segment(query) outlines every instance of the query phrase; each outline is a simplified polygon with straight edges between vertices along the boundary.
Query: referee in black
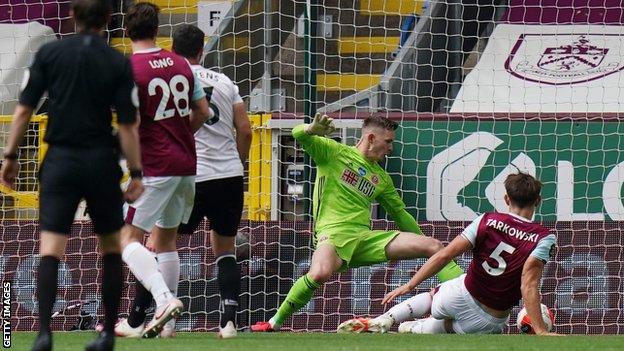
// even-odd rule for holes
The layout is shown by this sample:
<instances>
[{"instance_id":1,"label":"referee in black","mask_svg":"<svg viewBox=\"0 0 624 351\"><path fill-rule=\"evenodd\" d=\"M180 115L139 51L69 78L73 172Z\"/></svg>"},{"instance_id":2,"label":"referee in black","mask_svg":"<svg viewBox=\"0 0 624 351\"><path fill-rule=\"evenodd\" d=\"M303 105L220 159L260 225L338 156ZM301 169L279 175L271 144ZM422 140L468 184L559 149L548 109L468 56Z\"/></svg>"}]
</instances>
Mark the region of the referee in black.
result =
<instances>
[{"instance_id":1,"label":"referee in black","mask_svg":"<svg viewBox=\"0 0 624 351\"><path fill-rule=\"evenodd\" d=\"M12 187L19 170L18 151L32 114L44 92L48 91L48 125L44 140L50 145L40 171L40 263L38 269L37 286L39 317L39 333L32 350L52 350L50 321L52 309L57 292L58 265L64 254L75 212L81 199L86 199L95 232L99 235L102 254L102 300L105 311L105 329L85 350L114 350L114 329L122 288L122 261L120 253L119 231L123 224L122 203L124 198L130 202L136 200L143 191L141 165L135 105L132 98L134 85L130 62L122 55L109 47L101 35L110 15L110 2L99 0L72 0L71 6L77 29L77 35L42 46L24 79L18 105L15 110L10 132L4 151L4 158L0 172L0 181ZM117 111L119 143L130 167L131 181L124 195L120 188L121 171L115 139L111 125L112 119L111 106Z\"/></svg>"}]
</instances>

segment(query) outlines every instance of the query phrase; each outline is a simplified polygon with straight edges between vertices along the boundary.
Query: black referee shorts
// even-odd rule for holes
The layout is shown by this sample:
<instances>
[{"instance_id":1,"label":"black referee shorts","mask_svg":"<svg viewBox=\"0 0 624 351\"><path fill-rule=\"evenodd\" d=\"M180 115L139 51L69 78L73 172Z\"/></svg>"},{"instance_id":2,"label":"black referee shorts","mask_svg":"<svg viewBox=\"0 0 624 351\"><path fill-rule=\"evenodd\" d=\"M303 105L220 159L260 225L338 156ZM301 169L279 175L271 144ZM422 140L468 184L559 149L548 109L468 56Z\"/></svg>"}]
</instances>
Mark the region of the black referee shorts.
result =
<instances>
[{"instance_id":1,"label":"black referee shorts","mask_svg":"<svg viewBox=\"0 0 624 351\"><path fill-rule=\"evenodd\" d=\"M107 147L83 149L55 146L51 146L47 153L40 170L40 222L41 230L69 234L79 202L84 198L87 203L87 209L94 226L94 231L100 235L115 232L123 226L123 200L120 184L122 174L119 164L118 154L111 148Z\"/></svg>"},{"instance_id":2,"label":"black referee shorts","mask_svg":"<svg viewBox=\"0 0 624 351\"><path fill-rule=\"evenodd\" d=\"M205 216L210 222L210 227L218 234L224 236L236 236L242 213L244 197L243 180L242 176L227 178L210 180L196 183L196 188L194 206L188 222L179 226L178 233L183 234L190 234L194 232L201 221Z\"/></svg>"}]
</instances>

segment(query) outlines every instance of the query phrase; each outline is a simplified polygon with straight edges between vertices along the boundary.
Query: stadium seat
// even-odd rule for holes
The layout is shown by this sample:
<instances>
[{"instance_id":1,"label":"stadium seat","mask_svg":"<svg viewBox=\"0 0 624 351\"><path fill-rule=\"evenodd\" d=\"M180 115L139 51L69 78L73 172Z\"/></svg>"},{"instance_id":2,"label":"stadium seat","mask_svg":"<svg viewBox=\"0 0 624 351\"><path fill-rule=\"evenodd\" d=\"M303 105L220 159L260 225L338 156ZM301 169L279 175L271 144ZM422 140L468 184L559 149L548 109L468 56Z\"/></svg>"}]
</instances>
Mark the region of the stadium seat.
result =
<instances>
[{"instance_id":1,"label":"stadium seat","mask_svg":"<svg viewBox=\"0 0 624 351\"><path fill-rule=\"evenodd\" d=\"M241 37L227 36L222 38L221 39L220 50L230 50L243 52L247 52L249 49L247 43L248 42L246 37ZM110 46L116 49L126 55L132 54L131 42L129 37L125 37L123 38L111 38L110 42ZM172 42L172 37L157 37L157 45L167 50L171 50Z\"/></svg>"},{"instance_id":2,"label":"stadium seat","mask_svg":"<svg viewBox=\"0 0 624 351\"><path fill-rule=\"evenodd\" d=\"M197 0L148 0L146 1L155 4L160 7L162 14L197 14Z\"/></svg>"}]
</instances>

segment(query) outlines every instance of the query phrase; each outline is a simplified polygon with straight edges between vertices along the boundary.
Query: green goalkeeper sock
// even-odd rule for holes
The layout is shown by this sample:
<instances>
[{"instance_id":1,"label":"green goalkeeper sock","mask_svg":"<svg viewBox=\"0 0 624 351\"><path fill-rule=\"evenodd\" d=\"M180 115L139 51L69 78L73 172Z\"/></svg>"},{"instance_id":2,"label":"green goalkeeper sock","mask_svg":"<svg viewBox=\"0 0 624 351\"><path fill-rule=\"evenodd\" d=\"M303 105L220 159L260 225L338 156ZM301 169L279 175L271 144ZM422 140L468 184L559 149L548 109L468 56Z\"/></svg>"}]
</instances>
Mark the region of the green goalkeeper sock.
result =
<instances>
[{"instance_id":1,"label":"green goalkeeper sock","mask_svg":"<svg viewBox=\"0 0 624 351\"><path fill-rule=\"evenodd\" d=\"M280 306L276 314L271 319L274 329L279 329L285 320L309 302L313 296L314 292L320 285L320 284L316 282L306 274L297 280L291 288L284 302Z\"/></svg>"},{"instance_id":2,"label":"green goalkeeper sock","mask_svg":"<svg viewBox=\"0 0 624 351\"><path fill-rule=\"evenodd\" d=\"M437 273L437 276L441 283L458 277L465 273L464 272L463 269L459 266L455 260L453 260L447 264L444 268Z\"/></svg>"}]
</instances>

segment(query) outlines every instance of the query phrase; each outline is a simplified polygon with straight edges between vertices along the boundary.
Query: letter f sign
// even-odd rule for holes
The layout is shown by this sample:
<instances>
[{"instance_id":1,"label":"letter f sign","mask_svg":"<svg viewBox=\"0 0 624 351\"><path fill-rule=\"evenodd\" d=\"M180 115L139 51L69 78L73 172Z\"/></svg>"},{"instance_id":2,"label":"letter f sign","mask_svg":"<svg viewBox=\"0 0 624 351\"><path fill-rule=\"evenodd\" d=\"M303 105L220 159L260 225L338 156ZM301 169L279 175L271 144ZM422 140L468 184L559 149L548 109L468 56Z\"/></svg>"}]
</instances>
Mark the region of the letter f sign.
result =
<instances>
[{"instance_id":1,"label":"letter f sign","mask_svg":"<svg viewBox=\"0 0 624 351\"><path fill-rule=\"evenodd\" d=\"M220 20L220 15L221 11L210 11L209 14L209 23L210 27L211 27L215 26L215 22L216 20L218 25L218 20Z\"/></svg>"}]
</instances>

